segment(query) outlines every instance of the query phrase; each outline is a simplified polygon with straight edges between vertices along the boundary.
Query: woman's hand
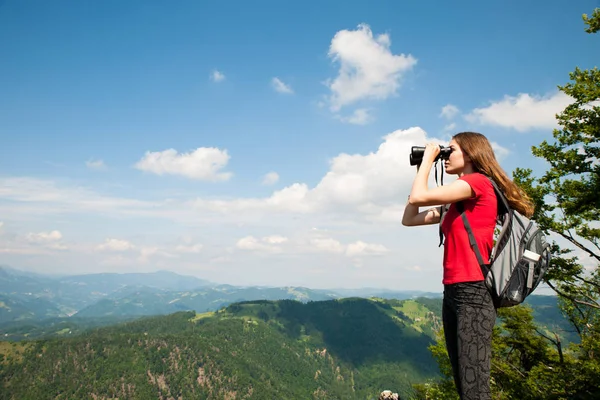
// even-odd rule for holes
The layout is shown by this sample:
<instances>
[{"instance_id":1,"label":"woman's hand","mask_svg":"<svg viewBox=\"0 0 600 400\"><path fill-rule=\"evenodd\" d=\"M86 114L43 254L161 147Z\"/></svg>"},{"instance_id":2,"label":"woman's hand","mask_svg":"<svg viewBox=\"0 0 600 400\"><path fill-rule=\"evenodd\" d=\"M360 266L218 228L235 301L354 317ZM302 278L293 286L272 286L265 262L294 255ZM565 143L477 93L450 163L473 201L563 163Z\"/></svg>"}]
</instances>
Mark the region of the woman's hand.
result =
<instances>
[{"instance_id":1,"label":"woman's hand","mask_svg":"<svg viewBox=\"0 0 600 400\"><path fill-rule=\"evenodd\" d=\"M462 180L458 180L449 185L437 187L430 190L428 187L428 177L434 161L441 151L439 144L429 143L425 147L421 168L418 171L413 183L408 203L412 206L426 206L447 204L470 198L475 194L468 183ZM413 209L406 216L406 220L407 224L414 223L414 218L419 212Z\"/></svg>"},{"instance_id":2,"label":"woman's hand","mask_svg":"<svg viewBox=\"0 0 600 400\"><path fill-rule=\"evenodd\" d=\"M433 163L436 157L437 157L441 150L439 144L431 143L427 143L425 147L425 149L423 157L423 162Z\"/></svg>"}]
</instances>

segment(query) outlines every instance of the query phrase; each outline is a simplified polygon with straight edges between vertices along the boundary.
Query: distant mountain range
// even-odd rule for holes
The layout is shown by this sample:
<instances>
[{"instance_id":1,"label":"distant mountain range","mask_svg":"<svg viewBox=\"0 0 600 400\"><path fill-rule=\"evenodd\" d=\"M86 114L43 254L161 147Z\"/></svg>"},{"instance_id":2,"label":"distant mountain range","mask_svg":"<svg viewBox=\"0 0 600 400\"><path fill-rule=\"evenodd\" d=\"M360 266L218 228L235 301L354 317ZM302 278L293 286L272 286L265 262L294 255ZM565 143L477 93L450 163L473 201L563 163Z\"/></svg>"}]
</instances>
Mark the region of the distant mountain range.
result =
<instances>
[{"instance_id":1,"label":"distant mountain range","mask_svg":"<svg viewBox=\"0 0 600 400\"><path fill-rule=\"evenodd\" d=\"M320 290L298 287L241 287L211 283L205 280L164 271L136 274L98 274L52 277L0 267L0 392L11 398L53 398L65 395L70 398L239 398L341 398L356 399L375 398L380 389L391 388L408 397L412 392L412 384L438 376L438 368L428 348L434 341L441 326L442 294L413 291L391 291L373 288ZM528 298L536 324L543 330L561 333L564 343L572 340L567 330L569 325L558 309L556 296L532 296Z\"/></svg>"},{"instance_id":2,"label":"distant mountain range","mask_svg":"<svg viewBox=\"0 0 600 400\"><path fill-rule=\"evenodd\" d=\"M9 340L20 340L27 337L41 337L67 331L78 332L88 328L146 316L170 314L181 311L194 311L200 313L215 311L234 303L258 300L296 300L303 303L353 297L403 300L407 299L426 298L433 299L430 308L441 314L441 293L414 291L395 291L373 288L347 289L311 289L303 287L266 287L254 286L246 287L218 284L191 276L186 276L167 271L160 271L152 273L109 273L55 277L35 274L0 266L0 336ZM533 307L535 320L542 326L564 332L568 325L558 309L555 296L529 296L527 303ZM572 340L567 331L563 336L565 340Z\"/></svg>"},{"instance_id":3,"label":"distant mountain range","mask_svg":"<svg viewBox=\"0 0 600 400\"><path fill-rule=\"evenodd\" d=\"M217 284L191 276L186 276L167 271L160 271L152 273L106 273L55 277L25 272L6 267L0 267L0 323L29 320L39 320L44 318L77 316L82 317L129 316L159 315L185 310L194 310L199 312L212 311L237 301L265 299L269 300L292 299L305 302L347 297L374 297L404 299L419 296L440 296L439 294L414 291L396 292L379 289L355 289L319 290L300 287L240 287L229 285Z\"/></svg>"}]
</instances>

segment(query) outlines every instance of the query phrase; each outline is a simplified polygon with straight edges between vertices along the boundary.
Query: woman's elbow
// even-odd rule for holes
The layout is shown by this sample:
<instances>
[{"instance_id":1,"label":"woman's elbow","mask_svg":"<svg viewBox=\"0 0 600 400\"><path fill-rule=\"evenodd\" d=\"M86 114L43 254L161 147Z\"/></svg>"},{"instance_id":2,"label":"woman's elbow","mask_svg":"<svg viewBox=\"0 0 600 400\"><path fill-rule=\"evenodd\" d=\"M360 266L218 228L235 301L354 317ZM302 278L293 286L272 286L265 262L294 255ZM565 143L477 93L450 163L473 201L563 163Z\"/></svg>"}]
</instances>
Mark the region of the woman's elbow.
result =
<instances>
[{"instance_id":1,"label":"woman's elbow","mask_svg":"<svg viewBox=\"0 0 600 400\"><path fill-rule=\"evenodd\" d=\"M426 199L425 199L420 196L412 196L412 194L408 201L408 204L418 207L427 205Z\"/></svg>"},{"instance_id":2,"label":"woman's elbow","mask_svg":"<svg viewBox=\"0 0 600 400\"><path fill-rule=\"evenodd\" d=\"M404 217L401 222L403 226L410 227L415 225L411 219L406 217Z\"/></svg>"}]
</instances>

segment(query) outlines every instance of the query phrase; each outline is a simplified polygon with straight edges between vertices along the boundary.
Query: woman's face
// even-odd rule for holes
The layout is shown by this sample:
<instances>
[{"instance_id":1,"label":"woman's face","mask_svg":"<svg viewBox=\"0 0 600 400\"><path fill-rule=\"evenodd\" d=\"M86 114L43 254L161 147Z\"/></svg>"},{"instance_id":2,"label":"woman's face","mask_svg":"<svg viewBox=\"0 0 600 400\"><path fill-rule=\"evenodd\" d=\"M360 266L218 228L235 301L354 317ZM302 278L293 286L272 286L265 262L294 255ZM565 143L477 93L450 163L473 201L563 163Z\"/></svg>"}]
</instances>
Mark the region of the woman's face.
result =
<instances>
[{"instance_id":1,"label":"woman's face","mask_svg":"<svg viewBox=\"0 0 600 400\"><path fill-rule=\"evenodd\" d=\"M451 174L460 174L464 171L466 164L470 162L468 156L464 155L460 147L454 139L450 141L449 146L452 150L451 154L444 164L446 173Z\"/></svg>"}]
</instances>

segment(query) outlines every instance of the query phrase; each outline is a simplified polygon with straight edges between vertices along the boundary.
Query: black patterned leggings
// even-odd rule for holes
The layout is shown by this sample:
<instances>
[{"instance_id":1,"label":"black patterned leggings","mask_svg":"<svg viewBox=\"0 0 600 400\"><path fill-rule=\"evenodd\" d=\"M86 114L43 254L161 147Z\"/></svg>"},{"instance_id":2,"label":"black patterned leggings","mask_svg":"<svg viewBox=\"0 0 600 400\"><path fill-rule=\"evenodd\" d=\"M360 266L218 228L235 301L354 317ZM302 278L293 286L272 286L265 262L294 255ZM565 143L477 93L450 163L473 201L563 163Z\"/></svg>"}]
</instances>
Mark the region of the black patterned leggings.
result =
<instances>
[{"instance_id":1,"label":"black patterned leggings","mask_svg":"<svg viewBox=\"0 0 600 400\"><path fill-rule=\"evenodd\" d=\"M469 282L445 285L442 315L446 344L453 371L455 383L461 400L482 400L491 399L489 382L491 365L491 343L492 333L496 318L496 311L490 294L483 281L478 282Z\"/></svg>"}]
</instances>

